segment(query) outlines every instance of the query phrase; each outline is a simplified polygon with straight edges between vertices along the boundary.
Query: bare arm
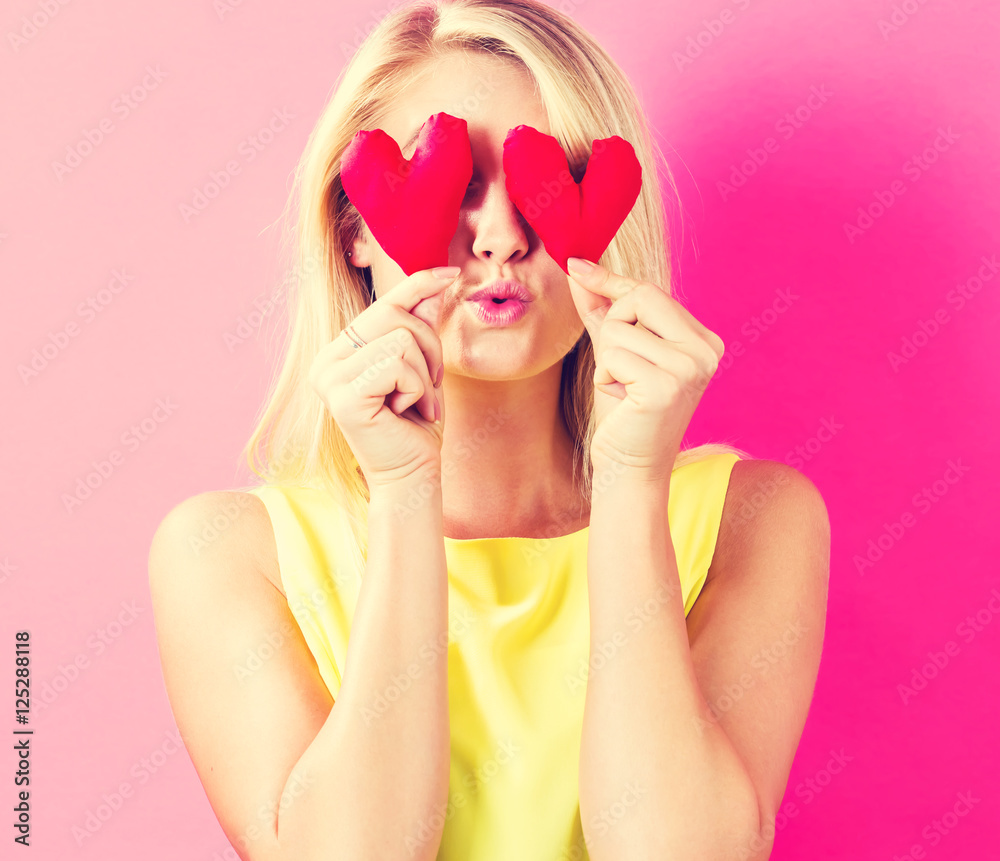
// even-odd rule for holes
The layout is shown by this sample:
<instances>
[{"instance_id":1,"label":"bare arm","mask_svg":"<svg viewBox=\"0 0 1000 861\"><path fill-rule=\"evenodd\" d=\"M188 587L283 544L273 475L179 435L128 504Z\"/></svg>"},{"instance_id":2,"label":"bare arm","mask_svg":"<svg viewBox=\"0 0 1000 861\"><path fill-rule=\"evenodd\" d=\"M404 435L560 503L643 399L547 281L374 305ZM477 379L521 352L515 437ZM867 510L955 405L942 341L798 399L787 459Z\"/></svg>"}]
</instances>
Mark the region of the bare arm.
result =
<instances>
[{"instance_id":1,"label":"bare arm","mask_svg":"<svg viewBox=\"0 0 1000 861\"><path fill-rule=\"evenodd\" d=\"M607 643L620 644L614 658L588 677L580 761L581 812L590 857L596 861L623 858L666 858L686 861L729 858L738 845L749 842L758 828L759 817L752 783L738 752L722 728L715 726L700 731L695 719L704 711L704 698L690 657L679 572L666 516L669 485L620 474L593 501L588 551L588 578L591 607L591 652ZM622 563L622 547L630 548L628 563Z\"/></svg>"},{"instance_id":2,"label":"bare arm","mask_svg":"<svg viewBox=\"0 0 1000 861\"><path fill-rule=\"evenodd\" d=\"M450 771L450 730L447 705L447 590L439 480L423 477L390 487L373 488L369 516L370 550L352 626L342 684L334 704L284 597L266 579L262 565L277 566L275 542L265 507L255 496L221 538L197 553L188 542L231 495L206 493L179 504L162 522L150 546L149 575L164 677L175 718L211 804L230 842L246 861L329 861L333 859L434 859L439 846ZM390 686L404 687L406 691L383 707L376 705ZM413 509L406 501L414 485L424 490L423 503ZM272 655L247 672L249 654ZM273 652L259 652L263 643L271 643Z\"/></svg>"},{"instance_id":3,"label":"bare arm","mask_svg":"<svg viewBox=\"0 0 1000 861\"><path fill-rule=\"evenodd\" d=\"M592 647L619 638L614 658L588 678L580 767L581 810L591 858L768 859L773 846L775 821L812 697L822 648L829 572L830 525L825 503L813 482L786 464L742 459L733 466L709 578L686 619L670 527L663 528L669 497L669 484L637 483L620 474L593 503L588 563ZM761 487L782 486L762 503L749 521L744 514ZM621 547L636 548L624 565L621 560Z\"/></svg>"}]
</instances>

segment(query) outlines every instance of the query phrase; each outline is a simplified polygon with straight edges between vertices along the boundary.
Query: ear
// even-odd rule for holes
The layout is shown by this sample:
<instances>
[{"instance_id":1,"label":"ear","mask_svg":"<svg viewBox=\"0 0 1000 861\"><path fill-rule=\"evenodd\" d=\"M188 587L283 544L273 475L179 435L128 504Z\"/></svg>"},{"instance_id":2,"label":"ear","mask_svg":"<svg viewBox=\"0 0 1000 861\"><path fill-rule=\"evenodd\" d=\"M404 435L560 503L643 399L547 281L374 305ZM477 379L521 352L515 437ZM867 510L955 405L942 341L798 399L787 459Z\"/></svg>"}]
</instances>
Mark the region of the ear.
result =
<instances>
[{"instance_id":1,"label":"ear","mask_svg":"<svg viewBox=\"0 0 1000 861\"><path fill-rule=\"evenodd\" d=\"M372 265L372 256L369 235L363 223L361 223L355 236L345 240L344 246L350 254L347 258L348 262L358 268L365 268Z\"/></svg>"}]
</instances>

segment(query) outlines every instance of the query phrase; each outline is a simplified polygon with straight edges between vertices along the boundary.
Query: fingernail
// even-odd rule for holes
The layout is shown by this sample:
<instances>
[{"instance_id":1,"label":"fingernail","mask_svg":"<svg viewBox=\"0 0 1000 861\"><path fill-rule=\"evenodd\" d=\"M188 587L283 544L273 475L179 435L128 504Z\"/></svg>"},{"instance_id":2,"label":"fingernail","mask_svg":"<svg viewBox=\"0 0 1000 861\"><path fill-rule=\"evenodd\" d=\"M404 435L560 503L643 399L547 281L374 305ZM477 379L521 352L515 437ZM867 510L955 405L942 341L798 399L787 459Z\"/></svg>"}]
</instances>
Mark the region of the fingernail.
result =
<instances>
[{"instance_id":1,"label":"fingernail","mask_svg":"<svg viewBox=\"0 0 1000 861\"><path fill-rule=\"evenodd\" d=\"M434 407L434 418L433 423L437 423L440 419L441 415L440 414L440 406L435 398Z\"/></svg>"},{"instance_id":2,"label":"fingernail","mask_svg":"<svg viewBox=\"0 0 1000 861\"><path fill-rule=\"evenodd\" d=\"M584 275L590 272L594 267L593 263L585 259L574 257L569 257L567 261L568 268L578 274Z\"/></svg>"},{"instance_id":3,"label":"fingernail","mask_svg":"<svg viewBox=\"0 0 1000 861\"><path fill-rule=\"evenodd\" d=\"M432 273L435 278L439 280L446 281L451 280L457 276L461 270L459 266L450 266L448 267L438 267L432 270Z\"/></svg>"},{"instance_id":4,"label":"fingernail","mask_svg":"<svg viewBox=\"0 0 1000 861\"><path fill-rule=\"evenodd\" d=\"M435 388L439 388L443 381L443 362L439 367L436 375L434 384Z\"/></svg>"}]
</instances>

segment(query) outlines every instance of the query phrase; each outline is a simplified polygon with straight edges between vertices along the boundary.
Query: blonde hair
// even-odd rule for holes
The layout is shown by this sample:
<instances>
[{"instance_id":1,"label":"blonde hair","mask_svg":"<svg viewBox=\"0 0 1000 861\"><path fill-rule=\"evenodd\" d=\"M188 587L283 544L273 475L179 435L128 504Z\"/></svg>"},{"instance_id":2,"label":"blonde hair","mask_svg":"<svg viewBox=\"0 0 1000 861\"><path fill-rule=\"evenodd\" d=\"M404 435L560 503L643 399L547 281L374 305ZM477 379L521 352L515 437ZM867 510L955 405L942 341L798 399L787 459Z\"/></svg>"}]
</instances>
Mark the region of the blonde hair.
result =
<instances>
[{"instance_id":1,"label":"blonde hair","mask_svg":"<svg viewBox=\"0 0 1000 861\"><path fill-rule=\"evenodd\" d=\"M426 70L426 64L453 50L483 53L518 65L531 75L548 116L551 131L565 150L574 179L581 180L593 140L619 135L633 145L643 172L642 190L633 209L599 261L616 272L662 286L673 296L658 168L662 168L675 195L673 176L651 135L637 96L624 74L596 41L567 15L536 0L421 0L391 11L368 36L350 60L312 132L298 166L284 215L287 226L292 205L299 204L292 239L293 272L286 282L291 310L284 361L244 453L251 470L269 483L320 485L340 501L353 526L358 564L367 556L367 486L352 451L319 397L308 384L307 377L314 356L371 303L374 293L369 270L350 265L344 256L364 223L342 188L339 167L340 156L358 130L375 128L400 93ZM589 449L593 433L593 349L586 330L563 360L560 402L564 420L576 444L573 479L589 501L593 480ZM724 443L710 443L679 452L675 467L725 451L749 457L748 453Z\"/></svg>"}]
</instances>

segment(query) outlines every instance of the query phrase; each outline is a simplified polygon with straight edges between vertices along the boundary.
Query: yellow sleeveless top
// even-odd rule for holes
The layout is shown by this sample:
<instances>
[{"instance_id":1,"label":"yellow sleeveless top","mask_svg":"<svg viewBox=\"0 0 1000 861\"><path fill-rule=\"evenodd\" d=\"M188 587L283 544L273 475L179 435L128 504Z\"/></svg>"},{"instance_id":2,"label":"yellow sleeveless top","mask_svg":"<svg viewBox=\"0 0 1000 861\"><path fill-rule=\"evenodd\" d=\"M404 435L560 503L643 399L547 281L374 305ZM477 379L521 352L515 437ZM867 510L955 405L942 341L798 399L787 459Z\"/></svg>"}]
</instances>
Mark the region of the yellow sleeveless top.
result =
<instances>
[{"instance_id":1,"label":"yellow sleeveless top","mask_svg":"<svg viewBox=\"0 0 1000 861\"><path fill-rule=\"evenodd\" d=\"M449 586L448 682L451 737L450 790L438 860L447 861L576 861L587 858L579 810L578 765L589 656L589 616L587 570L587 528L555 538L500 537L444 540ZM337 696L362 575L349 560L347 523L334 500L319 487L264 485L250 489L266 506L274 530L281 579L287 600L333 699ZM671 475L668 518L687 615L701 590L713 556L731 469L739 457L725 452L676 468ZM413 844L428 837L414 829ZM603 660L598 654L591 664L597 672Z\"/></svg>"}]
</instances>

